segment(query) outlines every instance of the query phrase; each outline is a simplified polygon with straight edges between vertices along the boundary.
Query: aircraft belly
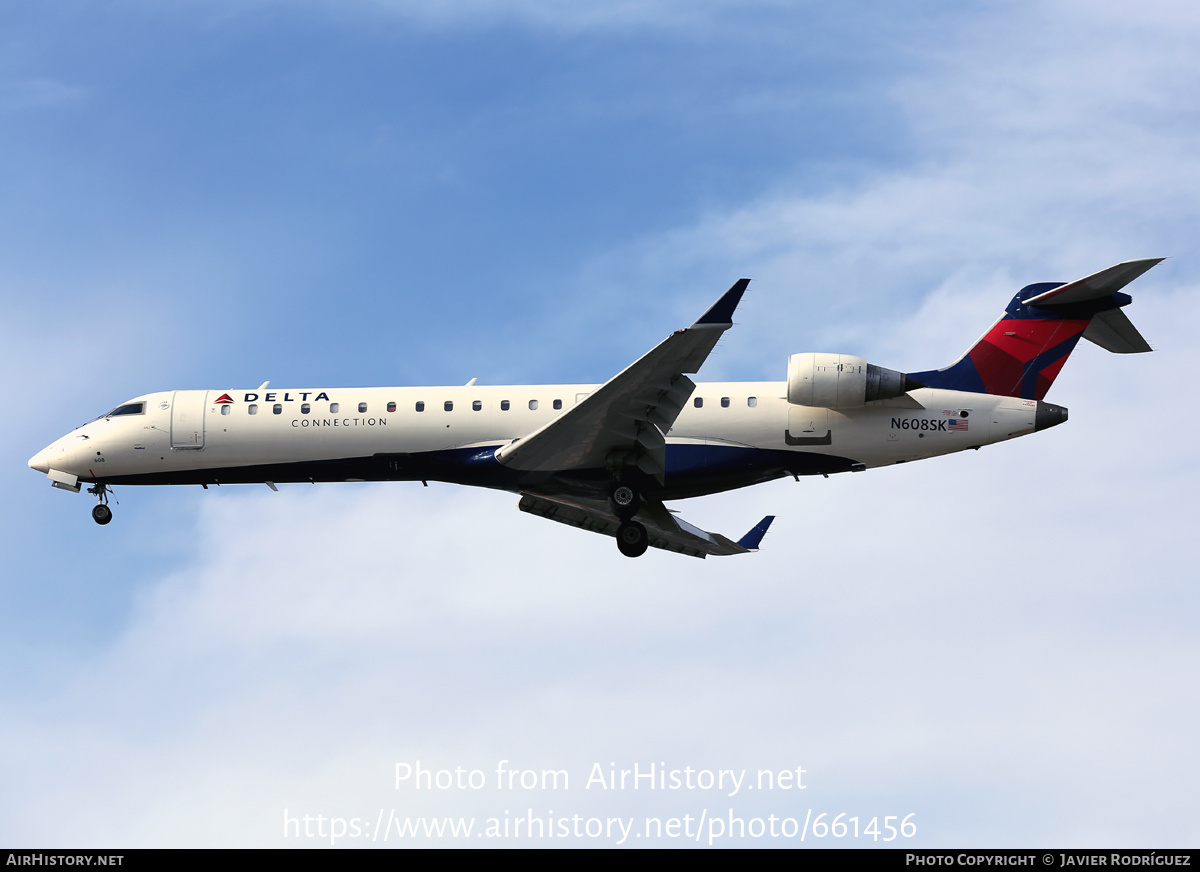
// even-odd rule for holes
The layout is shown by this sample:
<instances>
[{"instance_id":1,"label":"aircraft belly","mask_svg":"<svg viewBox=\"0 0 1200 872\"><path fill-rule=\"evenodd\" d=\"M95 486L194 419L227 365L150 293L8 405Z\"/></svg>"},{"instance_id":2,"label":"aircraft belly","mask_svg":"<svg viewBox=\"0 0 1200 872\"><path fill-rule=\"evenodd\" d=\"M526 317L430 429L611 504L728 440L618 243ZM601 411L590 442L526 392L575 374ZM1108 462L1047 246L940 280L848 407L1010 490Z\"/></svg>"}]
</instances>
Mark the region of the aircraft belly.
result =
<instances>
[{"instance_id":1,"label":"aircraft belly","mask_svg":"<svg viewBox=\"0 0 1200 872\"><path fill-rule=\"evenodd\" d=\"M104 480L111 484L224 484L275 482L401 481L432 480L513 490L519 489L519 476L506 469L492 458L489 451L467 448L423 453L410 453L391 451L368 454L283 461L277 457L268 462L239 462L226 465L212 457L209 465L198 468L148 471L136 474L109 477Z\"/></svg>"},{"instance_id":2,"label":"aircraft belly","mask_svg":"<svg viewBox=\"0 0 1200 872\"><path fill-rule=\"evenodd\" d=\"M667 448L668 471L663 491L664 499L696 496L739 488L789 475L829 474L849 471L856 462L850 458L831 453L801 452L706 442L702 443L669 444Z\"/></svg>"}]
</instances>

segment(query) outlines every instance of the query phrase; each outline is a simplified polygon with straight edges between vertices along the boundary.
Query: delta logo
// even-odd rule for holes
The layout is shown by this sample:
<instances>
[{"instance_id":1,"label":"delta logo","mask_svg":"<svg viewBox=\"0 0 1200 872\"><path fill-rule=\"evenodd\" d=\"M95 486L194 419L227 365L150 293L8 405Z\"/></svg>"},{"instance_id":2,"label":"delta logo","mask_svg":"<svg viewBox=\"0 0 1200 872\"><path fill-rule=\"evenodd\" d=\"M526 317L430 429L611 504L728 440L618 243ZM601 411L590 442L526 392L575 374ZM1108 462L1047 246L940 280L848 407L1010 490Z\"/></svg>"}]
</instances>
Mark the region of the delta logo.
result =
<instances>
[{"instance_id":1,"label":"delta logo","mask_svg":"<svg viewBox=\"0 0 1200 872\"><path fill-rule=\"evenodd\" d=\"M231 404L235 401L230 397L228 393L225 393L215 400L215 404Z\"/></svg>"}]
</instances>

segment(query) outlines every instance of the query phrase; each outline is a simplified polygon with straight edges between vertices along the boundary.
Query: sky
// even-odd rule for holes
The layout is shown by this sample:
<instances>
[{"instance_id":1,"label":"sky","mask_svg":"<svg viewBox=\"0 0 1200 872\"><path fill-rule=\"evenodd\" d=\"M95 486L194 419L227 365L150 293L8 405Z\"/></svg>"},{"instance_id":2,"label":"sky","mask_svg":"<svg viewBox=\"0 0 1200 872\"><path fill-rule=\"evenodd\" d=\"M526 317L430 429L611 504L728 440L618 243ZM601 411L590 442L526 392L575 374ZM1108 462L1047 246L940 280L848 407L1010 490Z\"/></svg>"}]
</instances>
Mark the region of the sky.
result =
<instances>
[{"instance_id":1,"label":"sky","mask_svg":"<svg viewBox=\"0 0 1200 872\"><path fill-rule=\"evenodd\" d=\"M920 847L1179 847L1199 838L1200 598L1192 565L1200 483L1190 376L1199 303L1200 10L1181 2L694 2L201 0L9 3L0 15L0 361L12 413L0 431L0 479L9 497L0 528L0 843L11 847L800 846L875 847L905 819L912 827L886 845ZM1130 315L1156 353L1121 357L1082 342L1046 399L1071 409L1067 425L982 450L869 473L767 485L673 504L694 524L737 537L766 513L778 516L759 554L702 561L657 551L629 561L607 539L517 512L515 495L430 484L117 489L114 523L96 527L88 499L53 490L25 461L55 438L132 396L159 390L248 386L600 383L700 313L741 275L754 279L737 318L698 379L783 380L789 353L831 350L910 372L952 363L1025 283L1070 280L1140 256L1169 258L1131 286ZM606 773L635 768L695 775L692 788L611 787ZM472 819L472 836L402 835L383 821ZM416 769L479 772L483 787L420 785ZM566 772L562 787L503 787L504 772ZM701 773L745 772L755 788L703 787ZM640 836L645 819L674 820L687 835ZM553 838L509 828L517 817L543 820ZM817 835L836 816L859 833Z\"/></svg>"}]
</instances>

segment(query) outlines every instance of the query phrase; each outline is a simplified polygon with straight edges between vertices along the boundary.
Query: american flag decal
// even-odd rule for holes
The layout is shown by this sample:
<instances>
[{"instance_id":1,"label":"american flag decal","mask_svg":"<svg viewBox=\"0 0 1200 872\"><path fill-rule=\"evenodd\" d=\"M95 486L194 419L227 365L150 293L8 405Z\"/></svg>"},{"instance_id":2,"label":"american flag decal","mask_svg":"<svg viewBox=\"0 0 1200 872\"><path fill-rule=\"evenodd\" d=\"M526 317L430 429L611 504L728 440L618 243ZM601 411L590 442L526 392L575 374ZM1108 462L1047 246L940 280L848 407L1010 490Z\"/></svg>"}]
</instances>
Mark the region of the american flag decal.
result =
<instances>
[{"instance_id":1,"label":"american flag decal","mask_svg":"<svg viewBox=\"0 0 1200 872\"><path fill-rule=\"evenodd\" d=\"M951 418L948 422L948 430L953 431L968 431L968 422L966 419L958 418Z\"/></svg>"}]
</instances>

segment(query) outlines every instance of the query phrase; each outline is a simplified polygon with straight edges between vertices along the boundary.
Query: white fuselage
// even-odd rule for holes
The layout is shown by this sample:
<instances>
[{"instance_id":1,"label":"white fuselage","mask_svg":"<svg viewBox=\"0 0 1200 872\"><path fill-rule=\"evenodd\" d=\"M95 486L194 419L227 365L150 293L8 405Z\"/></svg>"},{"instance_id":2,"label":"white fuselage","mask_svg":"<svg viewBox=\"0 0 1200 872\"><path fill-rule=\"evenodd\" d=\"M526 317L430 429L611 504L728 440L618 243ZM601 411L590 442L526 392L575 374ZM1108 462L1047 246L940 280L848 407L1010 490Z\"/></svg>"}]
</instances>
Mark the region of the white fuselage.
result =
<instances>
[{"instance_id":1,"label":"white fuselage","mask_svg":"<svg viewBox=\"0 0 1200 872\"><path fill-rule=\"evenodd\" d=\"M432 479L521 491L534 478L503 466L491 453L546 424L596 389L597 385L471 386L436 387L219 390L159 392L137 397L121 408L143 403L142 411L98 418L54 442L29 461L31 467L84 482L143 484L200 484L245 482ZM1038 402L1026 399L924 388L903 397L843 410L789 405L786 382L699 383L668 433L664 499L714 492L783 476L861 470L973 448L1023 435L1035 429ZM549 476L536 476L544 488Z\"/></svg>"}]
</instances>

